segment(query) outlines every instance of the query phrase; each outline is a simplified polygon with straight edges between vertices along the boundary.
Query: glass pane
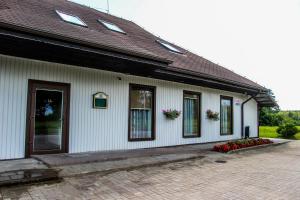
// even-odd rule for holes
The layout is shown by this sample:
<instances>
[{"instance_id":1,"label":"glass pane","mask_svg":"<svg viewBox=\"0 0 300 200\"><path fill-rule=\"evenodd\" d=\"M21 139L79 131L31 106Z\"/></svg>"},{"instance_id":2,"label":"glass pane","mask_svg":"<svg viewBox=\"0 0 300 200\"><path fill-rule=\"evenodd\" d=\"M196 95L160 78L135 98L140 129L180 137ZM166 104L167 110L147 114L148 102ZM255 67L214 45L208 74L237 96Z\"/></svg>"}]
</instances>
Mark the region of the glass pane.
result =
<instances>
[{"instance_id":1,"label":"glass pane","mask_svg":"<svg viewBox=\"0 0 300 200\"><path fill-rule=\"evenodd\" d=\"M131 110L131 129L130 131L131 135L131 139L139 139L151 138L152 134L152 111L150 110L132 109Z\"/></svg>"},{"instance_id":2,"label":"glass pane","mask_svg":"<svg viewBox=\"0 0 300 200\"><path fill-rule=\"evenodd\" d=\"M232 134L232 114L231 109L232 111L231 100L229 99L222 99L221 102L221 134Z\"/></svg>"},{"instance_id":3,"label":"glass pane","mask_svg":"<svg viewBox=\"0 0 300 200\"><path fill-rule=\"evenodd\" d=\"M105 25L108 29L119 32L124 33L126 33L124 31L114 24L100 20L98 21Z\"/></svg>"},{"instance_id":4,"label":"glass pane","mask_svg":"<svg viewBox=\"0 0 300 200\"><path fill-rule=\"evenodd\" d=\"M152 108L153 92L149 90L145 89L132 89L131 92L131 100L130 98L131 104L130 112L131 116L130 123L130 127L131 139L144 139L151 138L152 136L152 115L153 113Z\"/></svg>"},{"instance_id":5,"label":"glass pane","mask_svg":"<svg viewBox=\"0 0 300 200\"><path fill-rule=\"evenodd\" d=\"M65 21L79 25L83 26L87 26L84 22L77 17L75 16L69 15L59 11L56 11L61 18Z\"/></svg>"},{"instance_id":6,"label":"glass pane","mask_svg":"<svg viewBox=\"0 0 300 200\"><path fill-rule=\"evenodd\" d=\"M198 95L184 94L184 136L195 136L199 135L199 122L200 124L199 115L199 97Z\"/></svg>"},{"instance_id":7,"label":"glass pane","mask_svg":"<svg viewBox=\"0 0 300 200\"><path fill-rule=\"evenodd\" d=\"M197 99L198 99L198 95L192 94L184 94L184 98Z\"/></svg>"},{"instance_id":8,"label":"glass pane","mask_svg":"<svg viewBox=\"0 0 300 200\"><path fill-rule=\"evenodd\" d=\"M151 109L152 107L152 92L148 90L144 90L132 89L131 92L131 108L140 109Z\"/></svg>"},{"instance_id":9,"label":"glass pane","mask_svg":"<svg viewBox=\"0 0 300 200\"><path fill-rule=\"evenodd\" d=\"M183 53L182 52L173 46L167 43L160 41L158 41L158 42L168 49L175 52L179 53Z\"/></svg>"},{"instance_id":10,"label":"glass pane","mask_svg":"<svg viewBox=\"0 0 300 200\"><path fill-rule=\"evenodd\" d=\"M63 123L62 119L63 113L62 115L63 107L63 91L58 91L42 90L38 89L36 92L36 98L35 121L35 126L34 143L33 145L34 151L45 150L61 150L62 146L61 142L62 140L62 129Z\"/></svg>"}]
</instances>

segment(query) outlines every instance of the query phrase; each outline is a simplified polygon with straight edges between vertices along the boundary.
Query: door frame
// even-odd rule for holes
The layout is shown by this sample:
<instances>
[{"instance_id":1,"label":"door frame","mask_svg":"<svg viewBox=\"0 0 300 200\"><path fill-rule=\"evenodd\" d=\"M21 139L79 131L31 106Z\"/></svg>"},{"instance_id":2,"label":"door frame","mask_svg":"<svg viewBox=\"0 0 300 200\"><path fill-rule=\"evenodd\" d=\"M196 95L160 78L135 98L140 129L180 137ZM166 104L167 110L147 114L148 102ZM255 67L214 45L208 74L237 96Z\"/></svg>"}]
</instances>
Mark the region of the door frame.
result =
<instances>
[{"instance_id":1,"label":"door frame","mask_svg":"<svg viewBox=\"0 0 300 200\"><path fill-rule=\"evenodd\" d=\"M25 153L26 159L32 155L47 154L64 153L69 153L69 129L70 107L70 83L65 83L45 81L29 79L28 82L28 89L27 104L26 127ZM48 89L62 89L65 91L63 97L63 104L64 112L63 127L62 146L61 150L45 151L41 151L33 152L33 136L34 132L31 130L34 128L33 121L35 113L35 97L32 95L35 95L35 89L40 86Z\"/></svg>"}]
</instances>

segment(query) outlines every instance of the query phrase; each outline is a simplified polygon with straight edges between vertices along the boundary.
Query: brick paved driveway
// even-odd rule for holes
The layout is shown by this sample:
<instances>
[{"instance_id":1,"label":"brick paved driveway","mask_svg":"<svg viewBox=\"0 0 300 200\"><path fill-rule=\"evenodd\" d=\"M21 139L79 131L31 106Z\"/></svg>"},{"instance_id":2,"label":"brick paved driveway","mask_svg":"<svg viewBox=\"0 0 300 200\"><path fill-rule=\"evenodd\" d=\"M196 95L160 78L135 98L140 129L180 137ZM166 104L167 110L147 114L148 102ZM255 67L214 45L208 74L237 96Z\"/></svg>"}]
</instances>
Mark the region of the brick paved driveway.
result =
<instances>
[{"instance_id":1,"label":"brick paved driveway","mask_svg":"<svg viewBox=\"0 0 300 200\"><path fill-rule=\"evenodd\" d=\"M7 199L21 198L24 199L103 199L107 200L114 199L150 200L161 199L170 199L174 200L181 199L273 199L300 199L300 141L296 141L284 145L230 155L221 159L227 163L216 163L214 157L207 156L207 158L194 160L154 167L144 168L131 171L123 171L104 176L94 174L86 176L68 178L60 183L13 187L9 188L2 188L0 198Z\"/></svg>"}]
</instances>

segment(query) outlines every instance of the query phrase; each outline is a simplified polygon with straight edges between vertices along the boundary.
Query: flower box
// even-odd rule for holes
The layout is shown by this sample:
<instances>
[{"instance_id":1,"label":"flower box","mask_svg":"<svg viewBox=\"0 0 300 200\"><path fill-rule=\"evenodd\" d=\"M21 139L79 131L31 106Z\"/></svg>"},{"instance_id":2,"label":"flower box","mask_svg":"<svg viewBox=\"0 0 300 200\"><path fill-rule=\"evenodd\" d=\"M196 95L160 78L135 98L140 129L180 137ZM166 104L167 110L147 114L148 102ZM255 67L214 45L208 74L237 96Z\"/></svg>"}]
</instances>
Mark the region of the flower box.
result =
<instances>
[{"instance_id":1,"label":"flower box","mask_svg":"<svg viewBox=\"0 0 300 200\"><path fill-rule=\"evenodd\" d=\"M181 113L181 111L177 111L176 109L171 110L173 109L166 109L168 110L163 110L163 114L165 115L167 119L169 119L173 120L179 117Z\"/></svg>"},{"instance_id":2,"label":"flower box","mask_svg":"<svg viewBox=\"0 0 300 200\"><path fill-rule=\"evenodd\" d=\"M209 109L209 110L206 111L206 113L207 119L214 120L214 121L218 121L219 119L219 113L217 112L213 112L213 111Z\"/></svg>"},{"instance_id":3,"label":"flower box","mask_svg":"<svg viewBox=\"0 0 300 200\"><path fill-rule=\"evenodd\" d=\"M213 148L214 151L225 153L239 149L245 148L262 145L269 144L273 143L274 142L268 139L264 139L258 138L260 139L246 139L234 141L231 141L224 144L219 145L215 145Z\"/></svg>"}]
</instances>

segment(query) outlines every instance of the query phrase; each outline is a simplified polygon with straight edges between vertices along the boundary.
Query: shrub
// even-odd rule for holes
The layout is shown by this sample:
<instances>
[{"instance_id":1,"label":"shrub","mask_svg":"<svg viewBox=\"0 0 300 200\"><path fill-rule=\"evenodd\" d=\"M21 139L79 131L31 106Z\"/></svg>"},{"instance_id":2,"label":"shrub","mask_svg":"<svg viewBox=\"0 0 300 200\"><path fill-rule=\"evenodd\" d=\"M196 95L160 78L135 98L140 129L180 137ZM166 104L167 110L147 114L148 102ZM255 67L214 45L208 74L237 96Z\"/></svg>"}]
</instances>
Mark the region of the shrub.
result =
<instances>
[{"instance_id":1,"label":"shrub","mask_svg":"<svg viewBox=\"0 0 300 200\"><path fill-rule=\"evenodd\" d=\"M278 134L282 135L284 137L290 137L296 134L298 131L297 127L292 123L286 123L286 124L279 126L280 127L276 130Z\"/></svg>"}]
</instances>

